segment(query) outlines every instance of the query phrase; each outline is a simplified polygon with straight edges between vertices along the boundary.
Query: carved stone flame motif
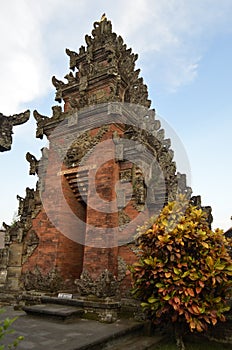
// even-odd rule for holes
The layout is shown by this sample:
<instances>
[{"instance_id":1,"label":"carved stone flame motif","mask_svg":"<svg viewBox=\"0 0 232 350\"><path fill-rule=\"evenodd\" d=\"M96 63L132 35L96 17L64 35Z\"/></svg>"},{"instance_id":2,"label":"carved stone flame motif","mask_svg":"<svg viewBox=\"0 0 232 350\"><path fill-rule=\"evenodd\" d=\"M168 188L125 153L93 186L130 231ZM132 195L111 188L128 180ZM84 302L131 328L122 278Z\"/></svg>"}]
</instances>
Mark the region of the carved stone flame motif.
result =
<instances>
[{"instance_id":1,"label":"carved stone flame motif","mask_svg":"<svg viewBox=\"0 0 232 350\"><path fill-rule=\"evenodd\" d=\"M13 126L19 125L24 123L27 122L30 116L30 112L29 110L25 111L25 112L11 116L4 116L1 112L0 115L0 152L2 152L7 151L11 149L12 140Z\"/></svg>"}]
</instances>

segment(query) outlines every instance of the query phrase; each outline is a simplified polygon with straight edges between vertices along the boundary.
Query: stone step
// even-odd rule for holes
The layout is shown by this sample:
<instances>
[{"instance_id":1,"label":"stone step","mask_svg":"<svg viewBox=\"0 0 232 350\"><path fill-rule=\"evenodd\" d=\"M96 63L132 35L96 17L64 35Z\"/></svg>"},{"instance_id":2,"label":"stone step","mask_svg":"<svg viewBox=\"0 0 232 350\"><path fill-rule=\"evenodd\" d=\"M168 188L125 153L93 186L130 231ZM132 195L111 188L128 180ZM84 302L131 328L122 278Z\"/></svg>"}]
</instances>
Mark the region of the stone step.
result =
<instances>
[{"instance_id":1,"label":"stone step","mask_svg":"<svg viewBox=\"0 0 232 350\"><path fill-rule=\"evenodd\" d=\"M110 335L109 334L104 337L86 345L78 347L78 350L155 350L158 346L166 341L166 334L157 333L151 336L148 336L146 324L142 323L138 323L131 324L131 322L128 322L128 325L124 327L121 331L117 331L115 326L115 332Z\"/></svg>"},{"instance_id":2,"label":"stone step","mask_svg":"<svg viewBox=\"0 0 232 350\"><path fill-rule=\"evenodd\" d=\"M42 317L46 317L55 319L67 322L69 321L73 321L79 318L83 315L84 311L85 310L72 306L68 306L56 304L51 304L45 303L47 304L40 304L28 306L24 306L23 309L28 315L38 316Z\"/></svg>"},{"instance_id":3,"label":"stone step","mask_svg":"<svg viewBox=\"0 0 232 350\"><path fill-rule=\"evenodd\" d=\"M107 343L104 347L98 349L107 350L149 350L156 349L156 346L160 345L164 340L164 337L159 335L150 336L136 335L138 336L123 337L111 342Z\"/></svg>"},{"instance_id":4,"label":"stone step","mask_svg":"<svg viewBox=\"0 0 232 350\"><path fill-rule=\"evenodd\" d=\"M79 309L80 311L83 310L81 315L85 318L96 320L103 322L111 323L115 321L118 317L119 312L121 307L120 301L100 300L95 300L86 298L81 300L82 299L70 299L55 297L44 296L36 297L25 296L20 299L27 305L35 305L40 304L37 307L39 311L41 307L40 305L47 305L47 304L57 306L63 306L68 308L73 307ZM30 311L33 306L26 306L22 309L28 313L33 311ZM46 310L48 308L44 307L42 308Z\"/></svg>"}]
</instances>

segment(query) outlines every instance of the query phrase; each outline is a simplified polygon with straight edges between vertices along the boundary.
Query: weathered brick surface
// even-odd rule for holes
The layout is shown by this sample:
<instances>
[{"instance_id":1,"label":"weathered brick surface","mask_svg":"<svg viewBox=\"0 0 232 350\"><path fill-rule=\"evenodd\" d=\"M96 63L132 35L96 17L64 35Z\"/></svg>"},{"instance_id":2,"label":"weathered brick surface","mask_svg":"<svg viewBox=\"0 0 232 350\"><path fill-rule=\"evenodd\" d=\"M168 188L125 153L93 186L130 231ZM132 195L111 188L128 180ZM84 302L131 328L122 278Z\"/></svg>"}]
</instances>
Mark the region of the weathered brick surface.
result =
<instances>
[{"instance_id":1,"label":"weathered brick surface","mask_svg":"<svg viewBox=\"0 0 232 350\"><path fill-rule=\"evenodd\" d=\"M134 246L132 245L126 245L128 246L123 246L119 247L118 254L126 263L128 265L132 265L137 259L136 255L134 253L131 248ZM128 268L125 273L125 276L120 284L120 287L122 295L128 296L130 295L131 285L131 281L130 272Z\"/></svg>"}]
</instances>

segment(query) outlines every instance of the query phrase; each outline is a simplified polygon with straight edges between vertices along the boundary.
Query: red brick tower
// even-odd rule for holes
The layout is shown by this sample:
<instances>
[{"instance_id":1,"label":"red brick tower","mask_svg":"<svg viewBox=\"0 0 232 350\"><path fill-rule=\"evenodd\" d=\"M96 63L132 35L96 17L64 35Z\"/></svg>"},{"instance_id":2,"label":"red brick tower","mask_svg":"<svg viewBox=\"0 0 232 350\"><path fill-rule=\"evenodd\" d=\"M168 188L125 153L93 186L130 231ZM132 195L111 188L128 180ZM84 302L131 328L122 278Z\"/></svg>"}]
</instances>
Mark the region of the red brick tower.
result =
<instances>
[{"instance_id":1,"label":"red brick tower","mask_svg":"<svg viewBox=\"0 0 232 350\"><path fill-rule=\"evenodd\" d=\"M122 295L129 291L130 281L127 266L136 259L136 249L134 239L137 225L141 225L151 215L158 212L165 202L175 197L177 191L190 192L185 180L185 175L177 174L169 139L164 139L164 132L155 116L155 111L151 109L146 86L135 67L136 56L124 43L121 37L112 32L111 22L105 18L99 22L95 22L91 36L85 35L87 47L81 46L78 53L69 50L65 50L70 59L70 71L65 77L65 83L53 77L52 81L56 89L56 101L64 103L64 107L54 106L52 117L44 117L35 110L34 115L37 122L37 137L42 138L45 134L49 141L49 149L43 149L41 161L37 161L33 155L27 154L31 174L38 174L39 180L36 190L27 189L26 199L20 199L20 212L21 218L17 230L21 232L21 236L16 238L23 248L21 272L21 288L26 289L58 291L78 288L79 293L101 296L113 296L120 288Z\"/></svg>"}]
</instances>

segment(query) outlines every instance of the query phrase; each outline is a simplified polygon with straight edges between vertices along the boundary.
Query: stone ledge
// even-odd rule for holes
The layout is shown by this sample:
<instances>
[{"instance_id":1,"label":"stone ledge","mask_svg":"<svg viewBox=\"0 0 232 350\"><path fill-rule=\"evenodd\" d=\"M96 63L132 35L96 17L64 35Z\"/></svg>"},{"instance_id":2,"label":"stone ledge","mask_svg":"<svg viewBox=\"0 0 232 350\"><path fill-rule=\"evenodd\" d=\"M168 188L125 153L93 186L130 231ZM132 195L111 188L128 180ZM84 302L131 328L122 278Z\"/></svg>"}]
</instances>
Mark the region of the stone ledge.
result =
<instances>
[{"instance_id":1,"label":"stone ledge","mask_svg":"<svg viewBox=\"0 0 232 350\"><path fill-rule=\"evenodd\" d=\"M59 305L57 304L39 304L37 305L29 306L25 306L22 308L27 314L35 316L46 317L50 317L58 319L64 321L72 320L74 319L82 316L84 312L84 310L76 308L77 307Z\"/></svg>"}]
</instances>

